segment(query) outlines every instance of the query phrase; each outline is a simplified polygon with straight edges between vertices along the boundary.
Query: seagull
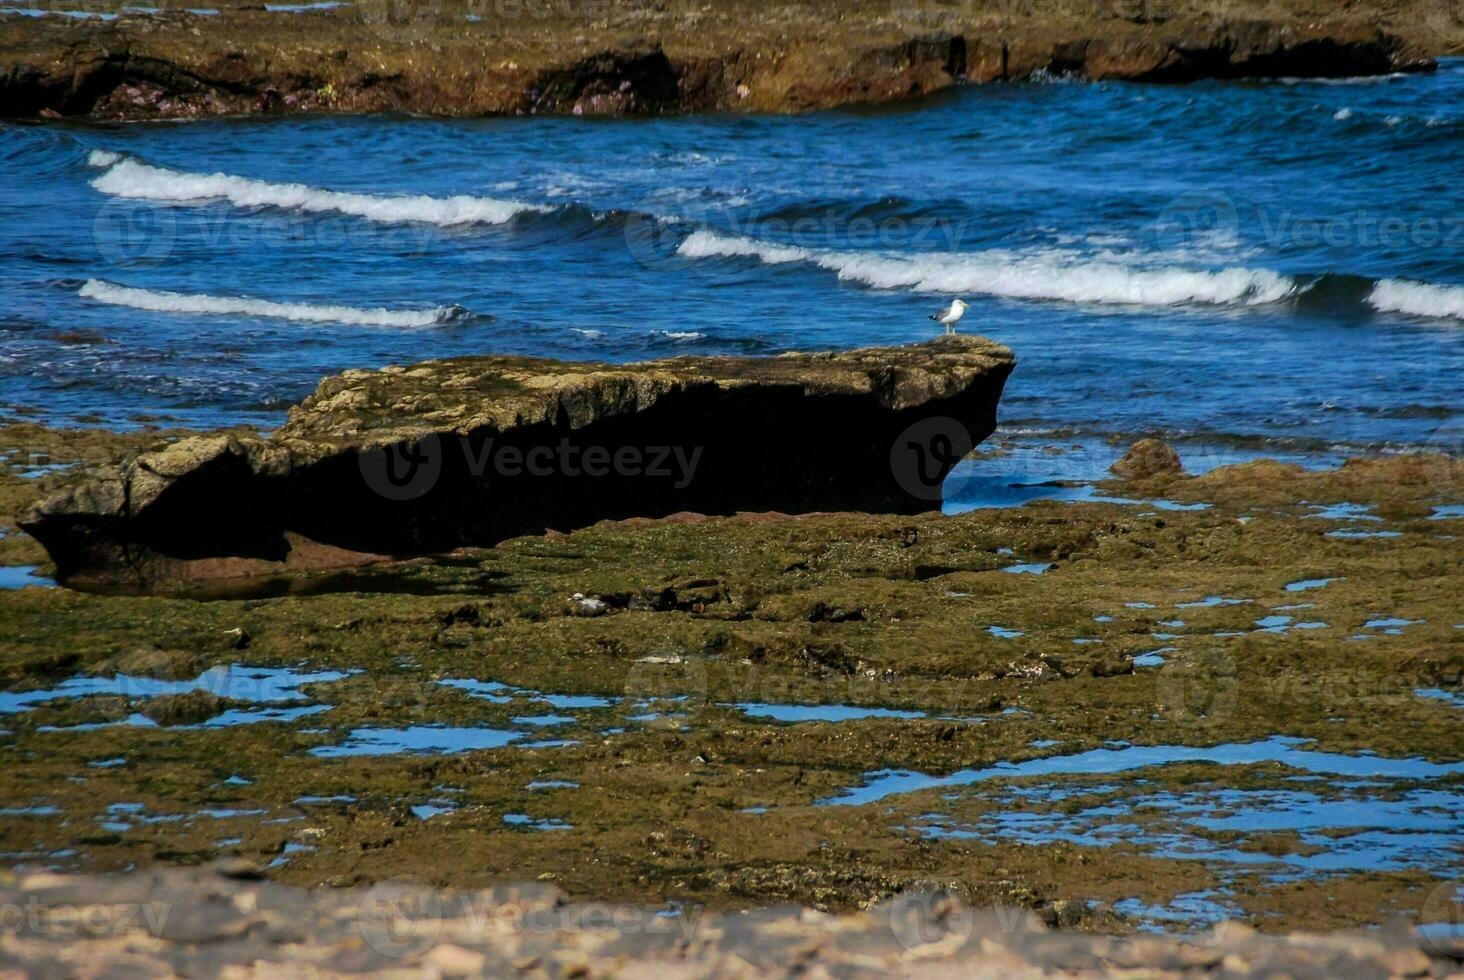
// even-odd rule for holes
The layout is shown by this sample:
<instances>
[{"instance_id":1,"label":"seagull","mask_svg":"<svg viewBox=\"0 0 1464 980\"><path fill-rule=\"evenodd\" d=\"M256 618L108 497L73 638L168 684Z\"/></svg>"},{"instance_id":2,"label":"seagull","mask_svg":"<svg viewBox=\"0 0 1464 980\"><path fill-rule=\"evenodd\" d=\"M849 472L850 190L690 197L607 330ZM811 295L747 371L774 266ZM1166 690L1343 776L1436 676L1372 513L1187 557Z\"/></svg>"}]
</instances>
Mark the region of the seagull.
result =
<instances>
[{"instance_id":1,"label":"seagull","mask_svg":"<svg viewBox=\"0 0 1464 980\"><path fill-rule=\"evenodd\" d=\"M954 334L956 325L963 317L968 306L962 299L954 299L948 308L936 314L932 314L929 318L943 325L947 334Z\"/></svg>"}]
</instances>

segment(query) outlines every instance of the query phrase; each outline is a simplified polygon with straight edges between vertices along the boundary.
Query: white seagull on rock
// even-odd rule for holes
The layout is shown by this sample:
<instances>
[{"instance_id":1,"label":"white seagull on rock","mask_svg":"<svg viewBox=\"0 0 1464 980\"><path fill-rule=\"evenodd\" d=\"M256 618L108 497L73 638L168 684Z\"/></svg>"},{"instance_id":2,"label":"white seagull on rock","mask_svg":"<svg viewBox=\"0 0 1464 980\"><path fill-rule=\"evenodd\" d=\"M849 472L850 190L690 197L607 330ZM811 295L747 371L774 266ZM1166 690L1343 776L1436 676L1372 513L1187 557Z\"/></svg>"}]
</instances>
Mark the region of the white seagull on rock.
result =
<instances>
[{"instance_id":1,"label":"white seagull on rock","mask_svg":"<svg viewBox=\"0 0 1464 980\"><path fill-rule=\"evenodd\" d=\"M955 334L955 326L963 318L968 305L962 299L953 299L949 307L936 314L932 314L929 318L943 325L947 334Z\"/></svg>"}]
</instances>

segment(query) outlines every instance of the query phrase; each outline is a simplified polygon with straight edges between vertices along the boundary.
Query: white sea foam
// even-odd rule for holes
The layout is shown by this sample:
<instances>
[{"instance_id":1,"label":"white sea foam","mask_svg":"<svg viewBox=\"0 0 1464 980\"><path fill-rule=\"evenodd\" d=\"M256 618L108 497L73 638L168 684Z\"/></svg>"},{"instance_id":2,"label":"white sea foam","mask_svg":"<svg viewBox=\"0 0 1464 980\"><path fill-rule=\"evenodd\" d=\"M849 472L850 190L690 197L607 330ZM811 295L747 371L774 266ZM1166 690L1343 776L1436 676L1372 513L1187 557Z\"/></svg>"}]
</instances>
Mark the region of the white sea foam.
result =
<instances>
[{"instance_id":1,"label":"white sea foam","mask_svg":"<svg viewBox=\"0 0 1464 980\"><path fill-rule=\"evenodd\" d=\"M1230 268L1212 271L1166 267L1148 268L1112 261L1096 261L1074 253L1049 250L1030 253L992 251L980 253L907 255L832 252L769 243L702 230L692 233L681 245L678 253L689 258L718 257L754 257L768 264L804 262L836 273L839 278L885 289L903 288L946 294L980 294L1010 298L1088 303L1163 306L1194 303L1249 305L1276 302L1292 294L1297 286L1291 279L1265 269Z\"/></svg>"},{"instance_id":2,"label":"white sea foam","mask_svg":"<svg viewBox=\"0 0 1464 980\"><path fill-rule=\"evenodd\" d=\"M126 158L114 161L106 172L92 181L92 186L101 192L118 197L180 203L225 200L238 207L275 207L315 213L332 212L355 215L383 223L426 223L444 226L471 224L501 224L524 212L551 210L545 206L498 199L463 195L446 198L423 196L386 196L325 190L298 183L274 183L220 173L200 174L173 171ZM93 151L92 166L108 166L100 161L106 151Z\"/></svg>"},{"instance_id":3,"label":"white sea foam","mask_svg":"<svg viewBox=\"0 0 1464 980\"><path fill-rule=\"evenodd\" d=\"M1331 78L1303 77L1287 76L1277 80L1287 86L1308 85L1343 86L1370 85L1385 83L1410 77L1407 73L1396 72L1386 74L1363 76L1351 76Z\"/></svg>"},{"instance_id":4,"label":"white sea foam","mask_svg":"<svg viewBox=\"0 0 1464 980\"><path fill-rule=\"evenodd\" d=\"M1378 282L1368 298L1369 304L1380 311L1401 313L1426 317L1464 319L1464 286L1451 286L1414 282L1396 279L1386 279Z\"/></svg>"},{"instance_id":5,"label":"white sea foam","mask_svg":"<svg viewBox=\"0 0 1464 980\"><path fill-rule=\"evenodd\" d=\"M121 154L104 150L91 150L87 159L88 166L95 168L104 168L112 166L122 159Z\"/></svg>"},{"instance_id":6,"label":"white sea foam","mask_svg":"<svg viewBox=\"0 0 1464 980\"><path fill-rule=\"evenodd\" d=\"M426 327L448 321L461 312L459 308L438 308L430 310L392 310L380 308L369 309L344 306L278 302L240 297L177 293L122 286L102 280L91 279L78 290L80 296L103 303L165 313L253 316L301 321L381 327Z\"/></svg>"},{"instance_id":7,"label":"white sea foam","mask_svg":"<svg viewBox=\"0 0 1464 980\"><path fill-rule=\"evenodd\" d=\"M703 339L705 335L697 331L675 331L663 330L658 332L663 336L674 341L685 341Z\"/></svg>"}]
</instances>

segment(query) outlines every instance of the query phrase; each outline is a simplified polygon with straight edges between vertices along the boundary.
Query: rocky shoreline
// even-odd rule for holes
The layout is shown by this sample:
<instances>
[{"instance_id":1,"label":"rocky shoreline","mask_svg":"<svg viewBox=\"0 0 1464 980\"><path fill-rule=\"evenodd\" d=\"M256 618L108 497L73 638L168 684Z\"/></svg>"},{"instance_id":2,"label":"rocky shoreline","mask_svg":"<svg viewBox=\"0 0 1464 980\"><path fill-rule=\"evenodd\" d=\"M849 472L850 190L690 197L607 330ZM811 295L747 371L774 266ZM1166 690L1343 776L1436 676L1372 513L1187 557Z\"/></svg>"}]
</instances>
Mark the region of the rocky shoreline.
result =
<instances>
[{"instance_id":1,"label":"rocky shoreline","mask_svg":"<svg viewBox=\"0 0 1464 980\"><path fill-rule=\"evenodd\" d=\"M1088 2L1073 0L991 6L957 2L860 0L831 11L817 4L640 0L627 3L442 0L410 5L374 0L337 4L124 7L52 1L0 17L0 118L141 119L310 112L404 112L448 116L551 114L609 116L699 112L791 112L919 98L965 82L1020 80L1043 74L1164 82L1217 78L1368 75L1429 69L1434 57L1464 51L1464 17L1433 0L1383 0L1322 10L1302 1L1237 0L1220 13L1197 0Z\"/></svg>"},{"instance_id":2,"label":"rocky shoreline","mask_svg":"<svg viewBox=\"0 0 1464 980\"><path fill-rule=\"evenodd\" d=\"M1190 477L1152 444L1132 454L1102 499L957 514L764 514L615 521L351 572L299 572L277 590L235 597L117 596L33 584L0 592L0 689L3 693L0 846L10 867L84 874L245 859L282 884L347 888L407 877L458 889L540 878L580 901L752 910L786 902L846 914L933 883L976 907L1022 908L1040 922L1092 932L1130 934L1154 907L1238 918L1261 930L1336 930L1386 922L1458 922L1457 867L1429 836L1278 823L1273 801L1302 797L1306 813L1344 811L1360 799L1384 799L1408 820L1435 820L1464 785L1458 762L1462 652L1456 584L1464 473L1456 460L1428 455L1362 460L1321 472L1261 461ZM14 427L0 430L4 445L48 446L50 466L156 449L163 436ZM84 478L60 467L32 479L3 465L0 486L8 515ZM13 529L0 541L8 564L44 562L33 539ZM1157 754L1134 771L1084 767L1126 751ZM1255 825L1195 824L1190 813L1249 814ZM1373 778L1326 777L1337 757ZM996 767L1005 774L988 786L965 782ZM1097 833L1123 814L1122 841ZM1001 442L982 450L999 467Z\"/></svg>"}]
</instances>

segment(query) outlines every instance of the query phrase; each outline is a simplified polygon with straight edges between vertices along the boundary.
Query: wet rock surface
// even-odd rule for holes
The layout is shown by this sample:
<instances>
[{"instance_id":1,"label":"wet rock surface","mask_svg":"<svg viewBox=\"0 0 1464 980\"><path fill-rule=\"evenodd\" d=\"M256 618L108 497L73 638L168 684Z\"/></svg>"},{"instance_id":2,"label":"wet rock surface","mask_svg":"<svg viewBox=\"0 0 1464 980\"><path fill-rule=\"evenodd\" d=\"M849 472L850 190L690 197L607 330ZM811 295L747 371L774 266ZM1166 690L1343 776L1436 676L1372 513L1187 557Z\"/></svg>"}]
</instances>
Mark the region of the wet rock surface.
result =
<instances>
[{"instance_id":1,"label":"wet rock surface","mask_svg":"<svg viewBox=\"0 0 1464 980\"><path fill-rule=\"evenodd\" d=\"M614 4L490 4L459 0L409 4L364 0L341 4L267 5L228 3L206 8L130 7L112 3L39 6L40 16L0 15L0 116L161 118L250 113L405 110L438 115L529 114L619 115L695 111L795 111L914 98L969 81L1019 80L1039 72L1162 81L1239 77L1363 75L1428 67L1430 56L1464 50L1464 21L1434 0L1379 0L1323 11L1303 2L1229 4L1222 15L1202 2L1096 5L1073 0L1033 5L890 3L872 0L841 4L836 16L818 4L639 0Z\"/></svg>"},{"instance_id":2,"label":"wet rock surface","mask_svg":"<svg viewBox=\"0 0 1464 980\"><path fill-rule=\"evenodd\" d=\"M1126 454L1112 465L1111 470L1115 475L1127 480L1143 480L1183 472L1180 457L1174 449L1162 441L1150 438L1140 440L1134 444Z\"/></svg>"},{"instance_id":3,"label":"wet rock surface","mask_svg":"<svg viewBox=\"0 0 1464 980\"><path fill-rule=\"evenodd\" d=\"M256 577L288 568L343 566L493 543L521 534L583 527L602 519L748 511L804 512L838 510L908 513L939 507L939 482L960 457L994 429L998 399L1014 361L1009 349L964 335L906 347L759 358L684 358L617 366L504 357L464 358L329 377L267 438L234 432L179 440L53 495L26 514L20 524L46 547L63 582L145 589L175 582Z\"/></svg>"},{"instance_id":4,"label":"wet rock surface","mask_svg":"<svg viewBox=\"0 0 1464 980\"><path fill-rule=\"evenodd\" d=\"M107 877L31 874L0 883L0 903L30 913L0 929L0 965L38 975L336 975L388 971L395 976L658 976L725 977L808 975L840 976L1097 977L1132 972L1149 977L1214 976L1448 976L1456 973L1464 948L1427 941L1400 926L1379 932L1266 936L1238 923L1225 923L1190 939L1155 937L1109 938L1053 930L1040 918L1018 908L973 909L939 890L907 893L855 915L833 916L795 906L732 915L683 910L667 915L648 907L575 904L550 884L504 884L485 891L441 891L407 878L366 888L308 890L258 880L258 871L244 864Z\"/></svg>"}]
</instances>

